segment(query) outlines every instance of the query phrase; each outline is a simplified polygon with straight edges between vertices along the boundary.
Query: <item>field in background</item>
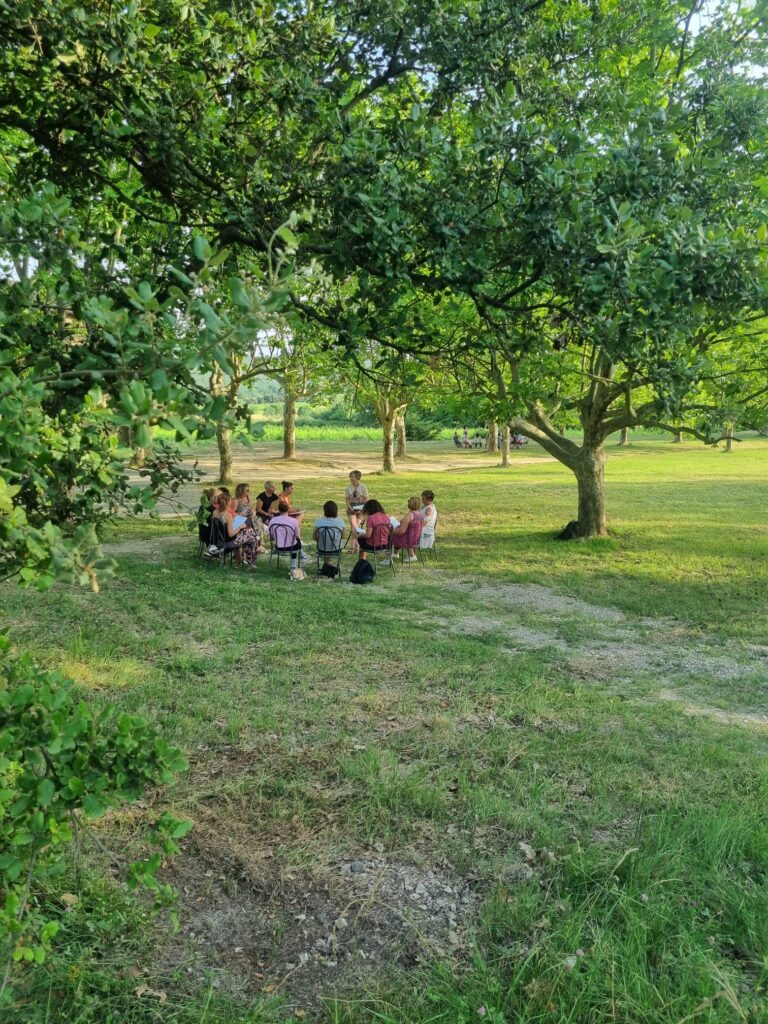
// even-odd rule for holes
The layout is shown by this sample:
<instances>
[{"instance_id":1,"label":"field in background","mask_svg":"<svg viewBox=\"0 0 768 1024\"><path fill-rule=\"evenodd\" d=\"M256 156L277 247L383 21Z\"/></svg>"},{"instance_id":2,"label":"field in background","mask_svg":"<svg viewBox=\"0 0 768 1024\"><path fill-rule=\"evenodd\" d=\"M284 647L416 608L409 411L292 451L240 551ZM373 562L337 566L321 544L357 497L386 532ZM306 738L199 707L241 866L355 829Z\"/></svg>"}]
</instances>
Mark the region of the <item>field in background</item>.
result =
<instances>
[{"instance_id":1,"label":"field in background","mask_svg":"<svg viewBox=\"0 0 768 1024\"><path fill-rule=\"evenodd\" d=\"M261 563L251 575L197 562L183 522L123 522L107 538L120 569L99 595L60 587L43 596L6 585L0 591L12 639L75 677L87 698L150 715L185 749L192 768L177 786L100 828L101 842L120 852L133 844L137 818L168 806L196 824L169 876L180 890L182 927L177 937L157 928L121 892L100 849L86 851L107 876L69 879L80 902L61 910L63 933L50 967L36 974L8 1019L14 1024L248 1024L277 1020L394 1024L644 1022L765 1023L768 973L768 441L746 440L733 454L648 439L610 455L607 471L609 540L557 545L551 535L574 514L575 486L569 473L531 446L502 471L491 457L432 442L415 444L405 474L369 477L370 492L395 514L426 485L436 490L440 516L439 559L363 588L311 579L296 585ZM341 500L347 469L376 465L377 445L309 443L291 470L300 504L314 514L328 496ZM237 449L236 472L254 484L282 467L278 445ZM210 444L190 454L213 459Z\"/></svg>"}]
</instances>

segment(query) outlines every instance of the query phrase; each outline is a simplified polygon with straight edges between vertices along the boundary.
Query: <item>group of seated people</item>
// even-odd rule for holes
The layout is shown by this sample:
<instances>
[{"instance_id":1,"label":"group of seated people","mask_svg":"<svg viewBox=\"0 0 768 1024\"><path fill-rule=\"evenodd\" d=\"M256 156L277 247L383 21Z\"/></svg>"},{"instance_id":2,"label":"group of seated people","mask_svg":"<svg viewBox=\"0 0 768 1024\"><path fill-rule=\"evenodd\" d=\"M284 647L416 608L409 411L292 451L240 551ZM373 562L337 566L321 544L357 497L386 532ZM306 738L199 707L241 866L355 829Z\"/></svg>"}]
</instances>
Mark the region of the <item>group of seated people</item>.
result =
<instances>
[{"instance_id":1,"label":"group of seated people","mask_svg":"<svg viewBox=\"0 0 768 1024\"><path fill-rule=\"evenodd\" d=\"M464 427L462 436L460 437L458 431L454 431L453 440L454 445L459 448L470 449L478 449L490 446L489 443L491 437L490 432L484 438L478 429L471 438L466 427ZM510 446L517 448L523 447L528 442L528 438L523 435L513 432L510 436ZM497 445L500 450L503 446L503 433L500 429L497 433Z\"/></svg>"},{"instance_id":2,"label":"group of seated people","mask_svg":"<svg viewBox=\"0 0 768 1024\"><path fill-rule=\"evenodd\" d=\"M293 507L293 482L283 481L279 495L274 482L266 481L263 490L252 505L248 483L238 484L233 495L227 487L211 488L203 493L198 519L200 540L213 554L225 549L232 551L236 561L249 567L255 566L258 554L266 552L266 539L270 540L274 549L289 554L292 569L307 558L300 538L305 511ZM406 511L399 517L387 515L379 501L370 498L359 470L349 473L350 482L345 491L347 521L340 516L337 502L330 500L325 502L322 516L314 521L312 536L324 565L332 565L349 535L350 551L365 560L372 551L388 553L390 546L410 562L417 561L416 548L430 548L434 545L437 517L434 493L430 490L408 500Z\"/></svg>"}]
</instances>

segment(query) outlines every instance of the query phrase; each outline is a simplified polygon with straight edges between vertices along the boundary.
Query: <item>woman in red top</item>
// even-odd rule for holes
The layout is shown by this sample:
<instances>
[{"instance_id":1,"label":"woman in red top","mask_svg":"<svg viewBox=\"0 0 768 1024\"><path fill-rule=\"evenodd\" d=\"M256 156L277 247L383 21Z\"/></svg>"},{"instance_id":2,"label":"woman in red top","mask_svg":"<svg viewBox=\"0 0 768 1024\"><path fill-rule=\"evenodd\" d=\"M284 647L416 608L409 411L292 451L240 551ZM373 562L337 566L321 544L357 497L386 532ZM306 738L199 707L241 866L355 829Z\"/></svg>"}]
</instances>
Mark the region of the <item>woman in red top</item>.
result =
<instances>
[{"instance_id":1,"label":"woman in red top","mask_svg":"<svg viewBox=\"0 0 768 1024\"><path fill-rule=\"evenodd\" d=\"M279 501L287 504L289 509L288 514L295 519L300 530L302 525L304 513L303 510L292 510L294 485L289 481L282 481L283 490L279 497Z\"/></svg>"},{"instance_id":2,"label":"woman in red top","mask_svg":"<svg viewBox=\"0 0 768 1024\"><path fill-rule=\"evenodd\" d=\"M380 503L375 499L369 499L363 506L361 514L364 519L364 533L358 535L359 553L361 559L367 560L367 551L387 551L391 526L389 518L384 511Z\"/></svg>"}]
</instances>

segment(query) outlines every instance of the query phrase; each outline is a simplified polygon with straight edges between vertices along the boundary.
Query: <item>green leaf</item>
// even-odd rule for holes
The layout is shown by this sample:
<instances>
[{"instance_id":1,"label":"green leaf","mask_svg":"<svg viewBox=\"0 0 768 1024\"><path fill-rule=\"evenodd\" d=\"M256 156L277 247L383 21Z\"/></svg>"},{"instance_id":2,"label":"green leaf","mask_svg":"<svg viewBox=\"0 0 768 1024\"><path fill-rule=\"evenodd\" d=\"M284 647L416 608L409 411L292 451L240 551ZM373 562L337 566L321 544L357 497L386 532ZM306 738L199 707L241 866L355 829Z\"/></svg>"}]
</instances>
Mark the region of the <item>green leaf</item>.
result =
<instances>
[{"instance_id":1,"label":"green leaf","mask_svg":"<svg viewBox=\"0 0 768 1024\"><path fill-rule=\"evenodd\" d=\"M54 782L49 778L43 778L37 786L37 800L41 807L48 808L51 804L57 791Z\"/></svg>"},{"instance_id":2,"label":"green leaf","mask_svg":"<svg viewBox=\"0 0 768 1024\"><path fill-rule=\"evenodd\" d=\"M299 244L299 240L296 234L285 224L278 227L276 234L292 249L296 249Z\"/></svg>"},{"instance_id":3,"label":"green leaf","mask_svg":"<svg viewBox=\"0 0 768 1024\"><path fill-rule=\"evenodd\" d=\"M210 245L203 235L195 235L193 239L193 251L195 256L199 261L204 262L208 261L211 258L212 252Z\"/></svg>"},{"instance_id":4,"label":"green leaf","mask_svg":"<svg viewBox=\"0 0 768 1024\"><path fill-rule=\"evenodd\" d=\"M84 798L82 804L82 808L87 818L92 819L96 819L102 816L106 812L107 808L95 794L87 794Z\"/></svg>"}]
</instances>

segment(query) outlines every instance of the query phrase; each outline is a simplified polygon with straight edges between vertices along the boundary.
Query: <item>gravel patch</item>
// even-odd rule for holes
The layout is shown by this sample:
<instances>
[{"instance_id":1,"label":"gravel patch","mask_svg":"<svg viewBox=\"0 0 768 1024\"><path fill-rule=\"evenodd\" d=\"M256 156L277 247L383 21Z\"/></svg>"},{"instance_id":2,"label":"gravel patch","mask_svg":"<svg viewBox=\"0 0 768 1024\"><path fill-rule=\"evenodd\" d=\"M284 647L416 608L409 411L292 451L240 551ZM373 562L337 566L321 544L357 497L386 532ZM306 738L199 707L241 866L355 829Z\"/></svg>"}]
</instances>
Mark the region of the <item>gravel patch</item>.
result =
<instances>
[{"instance_id":1,"label":"gravel patch","mask_svg":"<svg viewBox=\"0 0 768 1024\"><path fill-rule=\"evenodd\" d=\"M181 934L163 957L167 967L187 974L197 983L212 975L214 987L241 996L272 994L286 1001L286 1007L317 1010L322 998L369 989L373 981L439 958L457 965L468 959L468 937L481 898L470 882L437 867L421 867L376 854L340 859L308 869L264 860L256 872L232 859L211 859L209 849L179 856L168 874L180 891Z\"/></svg>"}]
</instances>

